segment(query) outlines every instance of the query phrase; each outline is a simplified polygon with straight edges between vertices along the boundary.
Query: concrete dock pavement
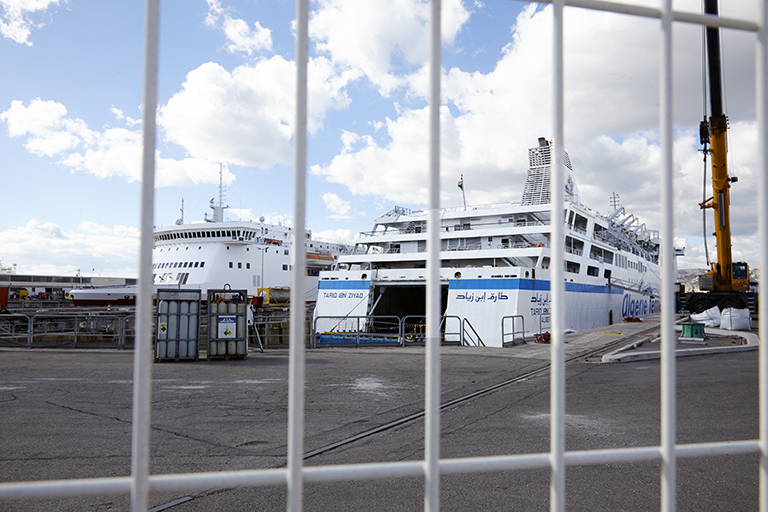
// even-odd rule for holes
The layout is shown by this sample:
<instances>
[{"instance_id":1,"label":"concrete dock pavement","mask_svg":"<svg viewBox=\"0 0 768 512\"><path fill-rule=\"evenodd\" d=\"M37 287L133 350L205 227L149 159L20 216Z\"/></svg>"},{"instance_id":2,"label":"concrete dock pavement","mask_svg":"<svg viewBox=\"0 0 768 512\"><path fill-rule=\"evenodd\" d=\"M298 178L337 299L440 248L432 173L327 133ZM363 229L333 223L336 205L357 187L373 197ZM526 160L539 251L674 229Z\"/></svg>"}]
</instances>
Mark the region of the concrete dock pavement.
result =
<instances>
[{"instance_id":1,"label":"concrete dock pavement","mask_svg":"<svg viewBox=\"0 0 768 512\"><path fill-rule=\"evenodd\" d=\"M132 351L17 349L0 348L0 482L130 475ZM253 354L245 360L153 364L151 472L155 474L285 467L289 352L279 349ZM424 348L315 348L306 354L305 453L423 410L424 392ZM603 348L611 341L649 335L654 323L621 324L567 336L567 447L572 450L659 445L659 360L600 365L578 355ZM513 383L441 412L441 458L546 452L549 447L549 375L545 373ZM757 351L678 358L678 443L754 439L758 436ZM678 510L756 510L758 489L758 458L756 454L678 460ZM567 469L567 510L656 510L660 509L658 461L575 467ZM549 501L548 469L445 475L441 481L441 510L547 510ZM547 366L549 346L530 343L508 348L444 347L441 351L443 403ZM423 479L398 478L386 480L305 484L304 510L423 510ZM423 456L423 421L416 420L307 459L307 465L417 460ZM175 512L213 510L285 510L285 488L275 487L209 489L202 492L151 493L150 505ZM0 501L0 511L129 510L127 494L59 499Z\"/></svg>"}]
</instances>

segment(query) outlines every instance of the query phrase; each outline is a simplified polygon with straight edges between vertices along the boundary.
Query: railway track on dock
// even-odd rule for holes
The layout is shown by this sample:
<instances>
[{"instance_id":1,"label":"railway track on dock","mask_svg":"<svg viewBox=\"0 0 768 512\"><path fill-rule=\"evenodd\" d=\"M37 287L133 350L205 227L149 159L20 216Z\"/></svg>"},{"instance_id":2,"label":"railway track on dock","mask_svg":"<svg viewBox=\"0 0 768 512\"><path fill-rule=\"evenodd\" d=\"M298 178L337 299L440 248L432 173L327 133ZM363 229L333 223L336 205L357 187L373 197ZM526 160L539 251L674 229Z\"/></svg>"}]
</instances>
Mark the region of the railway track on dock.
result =
<instances>
[{"instance_id":1,"label":"railway track on dock","mask_svg":"<svg viewBox=\"0 0 768 512\"><path fill-rule=\"evenodd\" d=\"M411 423L420 420L427 413L423 410L418 412L370 429L305 453L303 457L306 460L358 441ZM658 325L645 330L610 342L602 346L586 350L566 358L565 363L569 364L577 362L599 362L603 355L612 351L619 347L634 343L651 338L651 334L659 330ZM526 380L543 375L550 371L552 364L545 364L540 367L471 393L445 402L440 405L440 412L495 392L501 389Z\"/></svg>"}]
</instances>

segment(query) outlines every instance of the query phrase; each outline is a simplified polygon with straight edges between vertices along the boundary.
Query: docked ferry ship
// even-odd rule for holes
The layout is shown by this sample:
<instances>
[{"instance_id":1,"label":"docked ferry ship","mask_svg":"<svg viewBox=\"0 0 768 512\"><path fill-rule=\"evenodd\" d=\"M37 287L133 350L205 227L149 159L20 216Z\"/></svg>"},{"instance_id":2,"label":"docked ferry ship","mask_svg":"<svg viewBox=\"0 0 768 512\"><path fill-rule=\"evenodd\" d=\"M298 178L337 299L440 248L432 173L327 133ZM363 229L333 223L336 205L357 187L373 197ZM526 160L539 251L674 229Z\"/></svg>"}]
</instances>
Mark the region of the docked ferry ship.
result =
<instances>
[{"instance_id":1,"label":"docked ferry ship","mask_svg":"<svg viewBox=\"0 0 768 512\"><path fill-rule=\"evenodd\" d=\"M153 289L167 288L200 289L205 297L208 289L222 289L227 285L232 289L247 290L248 295L260 295L280 301L287 300L291 278L292 228L284 225L265 223L263 217L257 222L224 220L224 212L228 207L220 201L216 206L212 198L210 206L213 214L202 222L184 224L181 220L172 226L156 228L153 235ZM308 230L303 238L306 248L306 302L315 302L317 294L317 282L320 271L330 269L338 255L349 251L349 247L342 243L327 242L314 238ZM69 294L76 306L103 305L133 305L138 285L72 289Z\"/></svg>"},{"instance_id":2,"label":"docked ferry ship","mask_svg":"<svg viewBox=\"0 0 768 512\"><path fill-rule=\"evenodd\" d=\"M441 268L443 329L446 341L500 347L514 340L514 330L527 336L550 330L550 247L552 228L550 201L551 143L542 137L537 147L529 149L529 168L521 202L471 207L440 209ZM566 200L563 206L565 227L566 329L577 331L609 325L628 317L643 317L660 311L659 235L619 207L605 217L581 203L572 166L566 152L563 159L565 167ZM360 233L351 254L341 256L334 270L321 272L314 324L318 336L365 329L378 317L400 322L402 336L417 332L409 322L417 323L425 315L427 226L427 210L414 211L399 206L375 220L374 230Z\"/></svg>"}]
</instances>

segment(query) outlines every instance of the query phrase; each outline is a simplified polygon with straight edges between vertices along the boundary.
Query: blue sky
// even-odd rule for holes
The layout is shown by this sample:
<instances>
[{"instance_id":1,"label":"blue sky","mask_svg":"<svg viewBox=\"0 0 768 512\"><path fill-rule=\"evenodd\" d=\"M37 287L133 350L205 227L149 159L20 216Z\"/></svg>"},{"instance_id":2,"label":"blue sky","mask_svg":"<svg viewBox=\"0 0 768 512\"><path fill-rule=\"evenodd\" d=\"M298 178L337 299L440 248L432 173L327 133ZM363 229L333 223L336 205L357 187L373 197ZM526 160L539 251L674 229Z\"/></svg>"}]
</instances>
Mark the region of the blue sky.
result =
<instances>
[{"instance_id":1,"label":"blue sky","mask_svg":"<svg viewBox=\"0 0 768 512\"><path fill-rule=\"evenodd\" d=\"M0 67L0 171L4 182L0 231L0 258L5 267L17 263L17 271L72 275L134 276L136 272L142 96L143 2L105 2L98 0L0 0ZM219 167L223 167L229 217L291 222L294 53L292 0L179 0L162 2L155 225L174 224L184 199L186 222L202 220L210 199L218 196ZM396 205L424 208L427 165L426 83L428 8L426 0L324 0L311 2L310 109L308 227L329 239L353 240L356 232L371 229L375 218ZM459 175L463 174L469 204L519 201L527 165L527 150L540 136L551 137L550 86L551 8L514 0L497 1L445 0L443 22L442 204L460 205ZM566 145L574 165L583 203L607 214L612 192L651 229L659 227L658 68L658 22L568 8L566 19ZM702 166L695 133L702 114L701 29L680 25L675 27L676 245L687 247L681 267L704 267L701 218ZM755 205L754 36L730 33L723 33L727 106L731 124L731 171L741 178L733 192L734 256L749 261L757 247ZM722 7L726 16L755 17L757 0ZM699 0L676 1L676 9L698 12Z\"/></svg>"}]
</instances>

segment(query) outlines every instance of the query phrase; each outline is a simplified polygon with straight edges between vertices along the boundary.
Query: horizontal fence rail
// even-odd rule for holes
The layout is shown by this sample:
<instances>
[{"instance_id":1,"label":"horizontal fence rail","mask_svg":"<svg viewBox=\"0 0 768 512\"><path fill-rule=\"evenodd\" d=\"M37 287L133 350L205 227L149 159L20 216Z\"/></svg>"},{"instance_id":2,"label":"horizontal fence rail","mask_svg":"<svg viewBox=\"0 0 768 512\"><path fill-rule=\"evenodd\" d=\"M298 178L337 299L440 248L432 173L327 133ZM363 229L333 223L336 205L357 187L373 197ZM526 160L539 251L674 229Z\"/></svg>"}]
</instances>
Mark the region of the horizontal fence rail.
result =
<instances>
[{"instance_id":1,"label":"horizontal fence rail","mask_svg":"<svg viewBox=\"0 0 768 512\"><path fill-rule=\"evenodd\" d=\"M135 315L125 315L88 314L82 315L72 314L42 315L12 314L8 315L0 315L0 345L13 346L24 346L28 348L58 347L81 348L91 347L120 349L133 347L135 332Z\"/></svg>"}]
</instances>

